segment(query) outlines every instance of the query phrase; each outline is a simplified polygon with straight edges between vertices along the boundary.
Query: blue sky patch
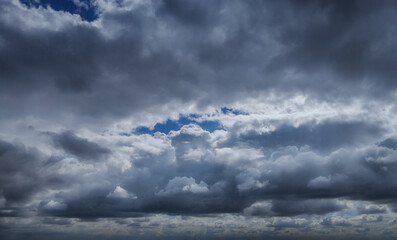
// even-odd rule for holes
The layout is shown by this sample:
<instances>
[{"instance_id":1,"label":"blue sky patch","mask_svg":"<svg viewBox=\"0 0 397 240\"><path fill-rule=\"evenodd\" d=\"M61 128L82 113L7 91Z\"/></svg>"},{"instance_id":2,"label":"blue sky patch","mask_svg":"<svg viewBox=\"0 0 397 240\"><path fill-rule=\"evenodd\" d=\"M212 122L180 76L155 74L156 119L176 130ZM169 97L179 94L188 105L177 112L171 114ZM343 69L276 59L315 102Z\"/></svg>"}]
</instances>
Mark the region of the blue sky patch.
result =
<instances>
[{"instance_id":1,"label":"blue sky patch","mask_svg":"<svg viewBox=\"0 0 397 240\"><path fill-rule=\"evenodd\" d=\"M235 110L231 108L223 107L222 106L221 111L223 114L227 114L231 113L235 115L247 115L246 113L236 110Z\"/></svg>"},{"instance_id":2,"label":"blue sky patch","mask_svg":"<svg viewBox=\"0 0 397 240\"><path fill-rule=\"evenodd\" d=\"M187 116L182 116L177 120L168 120L164 123L158 123L153 127L155 128L151 129L147 127L139 127L135 129L135 132L139 134L153 134L157 132L159 132L167 134L171 131L176 131L180 130L182 126L187 125L193 123L198 125L203 129L210 132L215 132L213 131L223 129L220 125L220 123L216 121L205 121L199 122L193 119L199 116L194 114Z\"/></svg>"},{"instance_id":3,"label":"blue sky patch","mask_svg":"<svg viewBox=\"0 0 397 240\"><path fill-rule=\"evenodd\" d=\"M205 121L197 123L201 128L205 130L210 132L214 132L215 130L219 130L224 129L220 126L219 122L215 121Z\"/></svg>"},{"instance_id":4,"label":"blue sky patch","mask_svg":"<svg viewBox=\"0 0 397 240\"><path fill-rule=\"evenodd\" d=\"M21 3L24 4L29 7L35 7L37 8L41 6L45 8L48 6L57 11L61 11L68 12L72 14L76 14L80 15L83 20L91 22L98 18L95 7L91 2L90 0L79 0L77 4L72 0L39 0L41 1L35 0L20 0Z\"/></svg>"}]
</instances>

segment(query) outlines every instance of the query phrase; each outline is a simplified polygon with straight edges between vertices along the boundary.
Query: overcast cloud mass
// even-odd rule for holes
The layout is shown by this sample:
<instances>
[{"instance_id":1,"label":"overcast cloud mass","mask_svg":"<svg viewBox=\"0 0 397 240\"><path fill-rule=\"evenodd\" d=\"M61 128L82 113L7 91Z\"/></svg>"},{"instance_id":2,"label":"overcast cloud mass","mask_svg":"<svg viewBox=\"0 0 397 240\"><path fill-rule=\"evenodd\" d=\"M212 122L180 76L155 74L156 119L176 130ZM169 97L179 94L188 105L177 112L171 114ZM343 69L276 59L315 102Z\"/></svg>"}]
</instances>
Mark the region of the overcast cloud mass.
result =
<instances>
[{"instance_id":1,"label":"overcast cloud mass","mask_svg":"<svg viewBox=\"0 0 397 240\"><path fill-rule=\"evenodd\" d=\"M0 239L20 239L397 239L397 43L397 2L364 0L272 1L184 0L0 0Z\"/></svg>"}]
</instances>

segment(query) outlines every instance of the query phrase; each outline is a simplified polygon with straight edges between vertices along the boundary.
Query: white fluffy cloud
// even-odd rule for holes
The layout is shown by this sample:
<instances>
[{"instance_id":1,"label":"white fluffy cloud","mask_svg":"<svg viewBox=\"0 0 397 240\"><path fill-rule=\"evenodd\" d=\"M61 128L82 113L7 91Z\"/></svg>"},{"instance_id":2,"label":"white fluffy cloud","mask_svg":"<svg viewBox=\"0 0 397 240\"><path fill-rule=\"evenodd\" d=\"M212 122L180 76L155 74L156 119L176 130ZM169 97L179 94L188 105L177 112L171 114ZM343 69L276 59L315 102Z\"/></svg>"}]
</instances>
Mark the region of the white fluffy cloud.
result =
<instances>
[{"instance_id":1,"label":"white fluffy cloud","mask_svg":"<svg viewBox=\"0 0 397 240\"><path fill-rule=\"evenodd\" d=\"M139 198L133 193L130 193L121 187L117 185L113 192L109 193L108 196L108 197L113 198L111 197L118 198L130 198L135 199Z\"/></svg>"},{"instance_id":2,"label":"white fluffy cloud","mask_svg":"<svg viewBox=\"0 0 397 240\"><path fill-rule=\"evenodd\" d=\"M165 189L164 190L160 190L158 194L161 195L169 195L181 193L205 193L209 191L208 186L205 182L201 181L198 185L193 177L189 177L191 178L185 177L175 177L169 181Z\"/></svg>"}]
</instances>

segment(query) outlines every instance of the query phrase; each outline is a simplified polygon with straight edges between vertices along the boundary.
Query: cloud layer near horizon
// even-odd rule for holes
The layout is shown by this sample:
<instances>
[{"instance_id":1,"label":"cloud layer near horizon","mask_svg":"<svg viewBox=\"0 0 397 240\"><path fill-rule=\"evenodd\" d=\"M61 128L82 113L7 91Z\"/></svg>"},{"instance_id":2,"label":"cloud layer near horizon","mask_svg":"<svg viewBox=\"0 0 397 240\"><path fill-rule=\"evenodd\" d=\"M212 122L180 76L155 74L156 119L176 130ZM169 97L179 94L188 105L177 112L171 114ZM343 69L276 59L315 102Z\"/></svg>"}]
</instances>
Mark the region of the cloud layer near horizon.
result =
<instances>
[{"instance_id":1,"label":"cloud layer near horizon","mask_svg":"<svg viewBox=\"0 0 397 240\"><path fill-rule=\"evenodd\" d=\"M7 239L23 238L28 233L40 239L51 233L67 239L77 235L88 238L98 234L103 238L127 238L135 234L141 239L194 237L199 238L291 238L325 237L336 238L394 238L397 221L397 179L396 86L395 26L397 5L392 1L252 1L122 1L100 0L88 2L74 0L75 7L94 10L97 17L90 22L80 15L15 0L0 1L0 235Z\"/></svg>"}]
</instances>

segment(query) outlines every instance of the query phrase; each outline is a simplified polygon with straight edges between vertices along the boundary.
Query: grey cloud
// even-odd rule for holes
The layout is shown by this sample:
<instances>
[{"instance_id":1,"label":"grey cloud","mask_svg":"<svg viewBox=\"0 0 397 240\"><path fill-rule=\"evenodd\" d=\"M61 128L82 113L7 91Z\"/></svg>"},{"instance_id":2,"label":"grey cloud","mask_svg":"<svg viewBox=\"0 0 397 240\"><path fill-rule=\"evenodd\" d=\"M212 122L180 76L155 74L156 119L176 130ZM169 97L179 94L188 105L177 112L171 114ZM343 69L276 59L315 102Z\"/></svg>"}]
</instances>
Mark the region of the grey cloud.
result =
<instances>
[{"instance_id":1,"label":"grey cloud","mask_svg":"<svg viewBox=\"0 0 397 240\"><path fill-rule=\"evenodd\" d=\"M194 214L229 213L245 213L249 215L277 216L320 215L330 212L343 210L344 205L333 200L339 197L362 200L391 202L396 197L393 191L396 187L394 174L395 162L387 160L393 158L394 150L374 146L353 150L344 148L324 156L294 147L279 148L272 153L269 159L263 158L261 167L254 170L249 166L256 162L238 161L229 164L225 161L220 161L212 149L203 159L183 159L185 153L200 146L210 146L210 139L204 131L200 134L182 131L173 134L171 143L175 151L175 157L168 149L159 154L144 154L134 167L115 177L109 171L101 172L87 179L77 176L76 183L100 179L98 187L87 186L69 193L61 193L56 196L65 204L65 208L52 209L44 208L48 202L42 202L41 211L49 215L88 218L106 217L128 217L143 213ZM118 181L123 190L122 197L110 197L115 190ZM254 205L261 201L272 201L269 206ZM125 195L138 197L124 198ZM111 183L104 180L111 179Z\"/></svg>"},{"instance_id":2,"label":"grey cloud","mask_svg":"<svg viewBox=\"0 0 397 240\"><path fill-rule=\"evenodd\" d=\"M254 171L244 170L239 180L240 184L249 183L267 183L258 185L260 188L252 188L251 191L242 191L242 194L254 196L269 196L273 197L282 196L305 196L305 198L316 198L349 197L354 199L369 200L391 200L395 198L394 189L396 188L394 170L396 166L394 159L394 152L380 148L372 147L364 148L358 151L352 152L347 149L341 149L330 154L324 157L305 150L300 151L295 147L289 147L272 153L269 160L265 160L261 168ZM282 160L283 164L278 163Z\"/></svg>"},{"instance_id":3,"label":"grey cloud","mask_svg":"<svg viewBox=\"0 0 397 240\"><path fill-rule=\"evenodd\" d=\"M390 204L389 205L389 206L393 212L397 212L397 204L396 203L392 203Z\"/></svg>"},{"instance_id":4,"label":"grey cloud","mask_svg":"<svg viewBox=\"0 0 397 240\"><path fill-rule=\"evenodd\" d=\"M64 219L57 218L53 218L47 217L41 220L43 221L40 221L44 224L57 225L69 225L73 223L68 219L62 218Z\"/></svg>"},{"instance_id":5,"label":"grey cloud","mask_svg":"<svg viewBox=\"0 0 397 240\"><path fill-rule=\"evenodd\" d=\"M261 202L255 203L248 208L244 209L244 214L252 216L261 216L265 217L276 216L285 216L308 215L321 215L332 212L341 210L347 207L346 206L332 199L291 199L287 200L279 199L275 199L270 201L265 202Z\"/></svg>"},{"instance_id":6,"label":"grey cloud","mask_svg":"<svg viewBox=\"0 0 397 240\"><path fill-rule=\"evenodd\" d=\"M351 145L357 145L361 143L368 143L378 138L384 130L377 124L370 124L366 122L347 122L337 121L333 122L329 121L317 124L309 122L296 127L289 125L283 125L268 133L257 134L257 132L253 131L245 133L238 137L238 140L250 143L256 146L272 149L280 147L291 146L301 147L307 145L315 150L328 152L333 151L339 148Z\"/></svg>"},{"instance_id":7,"label":"grey cloud","mask_svg":"<svg viewBox=\"0 0 397 240\"><path fill-rule=\"evenodd\" d=\"M205 2L189 1L172 1L166 0L161 2L162 3L158 11L162 15L169 16L175 18L176 22L177 22L183 25L186 24L189 26L194 25L200 27L207 27L212 25L216 13L220 6L220 1L215 1L211 3L213 7L211 8L208 7Z\"/></svg>"},{"instance_id":8,"label":"grey cloud","mask_svg":"<svg viewBox=\"0 0 397 240\"><path fill-rule=\"evenodd\" d=\"M343 1L312 1L304 3L290 2L296 6L291 17L300 19L299 24L286 24L279 37L289 48L285 54L276 57L272 66L291 67L298 71L308 72L323 69L348 84L355 82L374 81L371 79L378 79L383 83L377 87L395 87L391 77L395 71L389 63L395 61L390 55L385 53L390 45L384 41L386 36L392 32L389 25L396 7L395 3L386 1L381 6L370 1L351 1L347 3ZM378 50L377 45L380 41L386 44L384 48ZM309 11L314 18L307 18ZM323 84L327 85L327 80L321 80ZM379 25L380 21L385 24Z\"/></svg>"},{"instance_id":9,"label":"grey cloud","mask_svg":"<svg viewBox=\"0 0 397 240\"><path fill-rule=\"evenodd\" d=\"M334 226L341 227L349 227L353 225L349 222L345 220L335 220L328 218L324 218L322 222L320 224L327 227L336 227Z\"/></svg>"},{"instance_id":10,"label":"grey cloud","mask_svg":"<svg viewBox=\"0 0 397 240\"><path fill-rule=\"evenodd\" d=\"M274 227L276 231L283 230L281 229L288 228L300 228L307 227L307 222L299 222L295 220L276 220L266 226L270 227Z\"/></svg>"},{"instance_id":11,"label":"grey cloud","mask_svg":"<svg viewBox=\"0 0 397 240\"><path fill-rule=\"evenodd\" d=\"M387 210L385 206L372 205L369 205L365 206L361 206L357 208L358 213L361 214L379 214L386 213Z\"/></svg>"},{"instance_id":12,"label":"grey cloud","mask_svg":"<svg viewBox=\"0 0 397 240\"><path fill-rule=\"evenodd\" d=\"M51 110L53 117L59 117L60 112L67 109L75 117L81 114L87 116L111 116L124 114L130 111L125 111L124 107L132 111L140 105L149 104L140 101L143 92L162 90L152 86L164 85L159 77L164 74L172 76L172 72L181 72L172 65L172 60L163 53L157 53L146 59L141 57L142 42L141 27L143 19L147 13L141 11L141 15L127 14L123 16L106 15L107 19L103 24L130 22L125 28L123 36L112 41L108 42L98 30L92 27L82 26L63 27L62 31L42 30L24 32L23 30L9 26L4 23L0 24L3 34L0 58L4 64L1 65L1 84L4 96L12 97L12 93L19 93L24 95L25 100L30 99L31 105L28 100L23 102L30 107L26 107L20 102L13 102L24 111L19 113L12 109L4 109L4 116L25 114L33 109L35 104L45 105L47 110ZM122 79L117 80L120 84L107 81L121 71L126 71ZM157 65L156 72L145 71L143 67L152 64ZM38 102L32 99L38 90L42 93L46 92ZM149 84L136 84L138 79L146 78ZM131 103L128 107L119 103L127 100ZM41 113L47 115L38 108L33 114ZM103 112L103 107L107 108L108 113Z\"/></svg>"},{"instance_id":13,"label":"grey cloud","mask_svg":"<svg viewBox=\"0 0 397 240\"><path fill-rule=\"evenodd\" d=\"M321 215L326 213L343 210L345 206L333 200L309 199L310 200L299 201L283 200L279 200L273 201L272 209L270 209L278 215L287 216L303 214L316 214Z\"/></svg>"},{"instance_id":14,"label":"grey cloud","mask_svg":"<svg viewBox=\"0 0 397 240\"><path fill-rule=\"evenodd\" d=\"M88 141L87 139L81 138L77 136L73 133L69 131L58 134L54 133L47 133L51 138L54 145L55 146L62 149L67 153L83 159L92 160L100 160L104 156L110 154L110 150L106 148L102 147L96 143Z\"/></svg>"},{"instance_id":15,"label":"grey cloud","mask_svg":"<svg viewBox=\"0 0 397 240\"><path fill-rule=\"evenodd\" d=\"M134 199L121 199L107 197L112 190L109 186L103 186L84 190L77 193L81 195L77 197L71 194L63 193L58 194L57 198L62 200L59 204L63 204L59 207L47 207L49 202L47 201L41 201L39 208L40 214L46 216L53 216L86 219L96 219L106 217L114 217L123 218L140 217L144 216L136 206Z\"/></svg>"},{"instance_id":16,"label":"grey cloud","mask_svg":"<svg viewBox=\"0 0 397 240\"><path fill-rule=\"evenodd\" d=\"M305 92L321 98L332 95L336 91L347 91L351 95L360 94L357 87L365 92L379 89L368 89L363 86L378 81L391 88L379 86L384 90L395 88L390 77L395 75L391 62L396 61L386 49L393 49L394 45L392 41L385 42L394 31L388 23L393 19L394 4L385 1L375 6L370 1L344 3L339 1L321 3L316 1L304 4L295 2L283 1L275 3L269 1L245 3L217 1L210 6L204 2L187 1L180 2L167 1L138 7L130 12L105 12L101 15L102 23L107 29L116 31L115 37L108 38L98 28L87 25L62 26L58 31L43 28L25 32L18 26L13 26L2 17L0 24L2 35L0 54L2 97L13 99L13 108L2 108L3 117L21 117L27 113L68 123L66 119L62 119L63 111L67 111L74 119L82 116L91 122L108 120L144 111L149 106L159 106L170 101L193 102L199 105L214 104L227 104L258 90L276 89L280 92ZM306 75L301 79L285 79L285 72L291 68ZM320 78L325 66L329 66L331 72L319 85L316 73ZM2 9L9 8L21 15L17 7L9 3L2 3ZM353 79L343 83L346 90L332 87L342 79ZM52 112L51 116L35 107L40 104ZM175 35L161 33L163 28L174 31ZM319 21L313 21L308 17L312 12ZM210 38L220 38L219 47ZM20 94L24 96L23 101L12 97ZM379 42L386 43L382 49L377 48ZM234 20L236 15L242 16L240 21ZM117 28L123 33L117 35ZM39 91L41 98L35 97Z\"/></svg>"},{"instance_id":17,"label":"grey cloud","mask_svg":"<svg viewBox=\"0 0 397 240\"><path fill-rule=\"evenodd\" d=\"M1 140L0 141L0 217L22 217L31 215L34 210L25 206L34 196L36 194L45 189L49 190L60 187L64 184L64 180L61 174L56 174L48 170L46 166L47 158L42 152L33 147L28 147L20 143L11 143Z\"/></svg>"},{"instance_id":18,"label":"grey cloud","mask_svg":"<svg viewBox=\"0 0 397 240\"><path fill-rule=\"evenodd\" d=\"M383 216L381 215L377 215L379 216L363 216L361 220L362 223L369 223L382 222L383 220Z\"/></svg>"},{"instance_id":19,"label":"grey cloud","mask_svg":"<svg viewBox=\"0 0 397 240\"><path fill-rule=\"evenodd\" d=\"M395 150L397 150L397 142L396 138L389 138L387 139L386 139L379 144L380 146L389 148Z\"/></svg>"},{"instance_id":20,"label":"grey cloud","mask_svg":"<svg viewBox=\"0 0 397 240\"><path fill-rule=\"evenodd\" d=\"M39 189L41 188L43 184L38 173L40 161L40 155L38 151L32 148L27 148L21 144L16 144L16 145L0 140L0 193L3 195L7 202L16 202L25 200Z\"/></svg>"},{"instance_id":21,"label":"grey cloud","mask_svg":"<svg viewBox=\"0 0 397 240\"><path fill-rule=\"evenodd\" d=\"M195 179L191 178L183 177L175 177L169 181L165 189L160 191L158 194L161 195L178 194L186 192L191 193L196 193L200 194L201 193L205 193L209 191L208 186L205 182L201 181L200 183L196 183Z\"/></svg>"}]
</instances>

